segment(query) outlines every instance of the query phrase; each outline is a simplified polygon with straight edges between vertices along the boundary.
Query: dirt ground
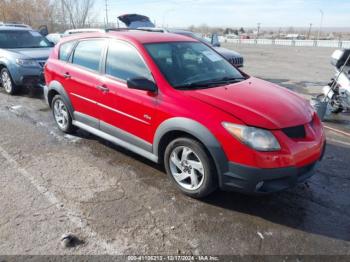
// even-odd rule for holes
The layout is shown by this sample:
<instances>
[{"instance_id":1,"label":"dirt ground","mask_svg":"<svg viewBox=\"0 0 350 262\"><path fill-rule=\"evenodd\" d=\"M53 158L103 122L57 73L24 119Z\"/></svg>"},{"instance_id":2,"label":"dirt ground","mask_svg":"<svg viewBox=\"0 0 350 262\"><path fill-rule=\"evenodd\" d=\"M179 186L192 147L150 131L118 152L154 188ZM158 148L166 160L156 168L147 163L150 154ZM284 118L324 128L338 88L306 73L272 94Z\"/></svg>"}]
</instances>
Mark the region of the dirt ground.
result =
<instances>
[{"instance_id":1,"label":"dirt ground","mask_svg":"<svg viewBox=\"0 0 350 262\"><path fill-rule=\"evenodd\" d=\"M160 167L119 147L81 131L75 136L63 135L55 126L50 110L43 100L40 91L33 95L25 92L13 97L0 92L0 211L0 251L1 255L124 254L174 254L257 255L261 254L288 255L304 254L309 255L350 255L350 138L327 129L328 147L324 160L317 169L317 174L308 182L288 191L264 197L254 197L220 191L201 201L188 198L177 191ZM325 48L304 48L257 46L229 46L244 55L246 63L244 70L250 74L275 82L307 96L315 93L333 76L333 70L329 63L329 57L333 50ZM348 113L337 117L331 117L325 124L346 132L350 131ZM61 235L71 231L83 241L74 248L66 249L60 243Z\"/></svg>"}]
</instances>

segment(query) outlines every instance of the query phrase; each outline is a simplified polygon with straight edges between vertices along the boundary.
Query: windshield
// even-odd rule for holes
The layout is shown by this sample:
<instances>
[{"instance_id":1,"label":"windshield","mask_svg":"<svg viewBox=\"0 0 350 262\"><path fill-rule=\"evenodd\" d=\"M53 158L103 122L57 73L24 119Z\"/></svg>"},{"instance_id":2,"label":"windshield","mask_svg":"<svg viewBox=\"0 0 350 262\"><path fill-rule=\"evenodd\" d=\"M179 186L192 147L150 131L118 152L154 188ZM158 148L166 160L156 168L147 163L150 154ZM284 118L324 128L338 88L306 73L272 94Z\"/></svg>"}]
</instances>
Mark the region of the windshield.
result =
<instances>
[{"instance_id":1,"label":"windshield","mask_svg":"<svg viewBox=\"0 0 350 262\"><path fill-rule=\"evenodd\" d=\"M181 89L196 89L213 87L241 81L246 78L233 66L217 53L203 43L195 42L171 42L169 43L164 43L146 44L145 46L151 56L161 71L168 81L174 88Z\"/></svg>"},{"instance_id":2,"label":"windshield","mask_svg":"<svg viewBox=\"0 0 350 262\"><path fill-rule=\"evenodd\" d=\"M211 42L201 36L190 31L183 31L175 30L173 31L169 30L169 32L182 35L190 37L198 40L199 41L211 46L212 46Z\"/></svg>"},{"instance_id":3,"label":"windshield","mask_svg":"<svg viewBox=\"0 0 350 262\"><path fill-rule=\"evenodd\" d=\"M201 37L197 35L195 35L194 38L202 42L203 42L208 45L212 46L212 43L208 40L205 38Z\"/></svg>"},{"instance_id":4,"label":"windshield","mask_svg":"<svg viewBox=\"0 0 350 262\"><path fill-rule=\"evenodd\" d=\"M52 47L53 45L45 38L38 32L34 31L23 31L21 30L17 31L13 30L15 31L0 31L0 48L12 49L23 48L39 48Z\"/></svg>"},{"instance_id":5,"label":"windshield","mask_svg":"<svg viewBox=\"0 0 350 262\"><path fill-rule=\"evenodd\" d=\"M196 33L192 33L191 31L191 34L187 34L193 38L197 39L197 40L206 44L212 46L211 42L205 38L200 35Z\"/></svg>"}]
</instances>

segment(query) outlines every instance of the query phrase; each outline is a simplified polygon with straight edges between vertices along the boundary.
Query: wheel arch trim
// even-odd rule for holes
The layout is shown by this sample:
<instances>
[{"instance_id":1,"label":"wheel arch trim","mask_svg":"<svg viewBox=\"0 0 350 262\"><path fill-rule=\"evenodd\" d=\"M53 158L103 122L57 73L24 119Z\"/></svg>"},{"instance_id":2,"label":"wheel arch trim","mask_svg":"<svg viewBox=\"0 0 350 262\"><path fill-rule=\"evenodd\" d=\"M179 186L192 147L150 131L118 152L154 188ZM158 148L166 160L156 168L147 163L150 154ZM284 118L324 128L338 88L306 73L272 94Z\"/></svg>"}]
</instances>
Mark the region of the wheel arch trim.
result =
<instances>
[{"instance_id":1,"label":"wheel arch trim","mask_svg":"<svg viewBox=\"0 0 350 262\"><path fill-rule=\"evenodd\" d=\"M7 68L7 66L4 62L0 60L0 68L5 68L3 67Z\"/></svg>"},{"instance_id":2,"label":"wheel arch trim","mask_svg":"<svg viewBox=\"0 0 350 262\"><path fill-rule=\"evenodd\" d=\"M1 57L3 58L0 58L0 65L2 68L6 68L10 74L12 81L17 85L21 85L21 75L18 70L18 68L12 61L5 57Z\"/></svg>"},{"instance_id":3,"label":"wheel arch trim","mask_svg":"<svg viewBox=\"0 0 350 262\"><path fill-rule=\"evenodd\" d=\"M197 139L206 147L215 163L216 169L218 173L219 181L221 184L221 174L224 174L228 169L228 159L219 142L215 137L205 126L198 122L194 120L188 118L180 117L175 117L165 121L157 128L154 139L153 144L153 150L155 155L160 159L160 144L163 137L170 132L174 132L175 131L187 133Z\"/></svg>"},{"instance_id":4,"label":"wheel arch trim","mask_svg":"<svg viewBox=\"0 0 350 262\"><path fill-rule=\"evenodd\" d=\"M63 86L60 82L53 80L55 81L50 82L50 83L48 86L47 95L48 103L49 101L50 92L55 91L61 96L67 106L72 118L74 118L74 108L70 100L68 95ZM49 103L49 106L51 107L51 103Z\"/></svg>"},{"instance_id":5,"label":"wheel arch trim","mask_svg":"<svg viewBox=\"0 0 350 262\"><path fill-rule=\"evenodd\" d=\"M0 57L0 66L7 68L9 70L8 68L11 67L11 66L7 58L5 57Z\"/></svg>"}]
</instances>

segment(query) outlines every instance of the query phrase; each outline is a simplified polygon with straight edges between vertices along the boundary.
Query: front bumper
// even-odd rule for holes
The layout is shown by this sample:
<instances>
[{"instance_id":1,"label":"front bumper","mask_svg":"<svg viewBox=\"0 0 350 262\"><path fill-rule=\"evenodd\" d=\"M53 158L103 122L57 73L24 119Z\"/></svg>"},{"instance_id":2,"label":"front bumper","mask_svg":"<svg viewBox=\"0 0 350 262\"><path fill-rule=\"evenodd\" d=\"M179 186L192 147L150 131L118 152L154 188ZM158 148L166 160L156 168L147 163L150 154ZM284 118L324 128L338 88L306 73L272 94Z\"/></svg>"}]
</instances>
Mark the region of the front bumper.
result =
<instances>
[{"instance_id":1,"label":"front bumper","mask_svg":"<svg viewBox=\"0 0 350 262\"><path fill-rule=\"evenodd\" d=\"M230 57L232 58L228 58L228 61L233 65L238 68L239 68L243 67L244 63L244 61L243 57Z\"/></svg>"},{"instance_id":2,"label":"front bumper","mask_svg":"<svg viewBox=\"0 0 350 262\"><path fill-rule=\"evenodd\" d=\"M36 68L31 68L17 67L16 69L12 70L11 71L11 75L16 85L20 86L31 87L41 87L44 85L45 81L43 72L43 68L35 67Z\"/></svg>"},{"instance_id":3,"label":"front bumper","mask_svg":"<svg viewBox=\"0 0 350 262\"><path fill-rule=\"evenodd\" d=\"M42 85L44 96L46 102L49 106L48 95L48 86L46 85Z\"/></svg>"},{"instance_id":4,"label":"front bumper","mask_svg":"<svg viewBox=\"0 0 350 262\"><path fill-rule=\"evenodd\" d=\"M34 75L32 76L23 76L21 79L21 85L27 87L41 87L43 86L45 82L43 76L41 75L38 76Z\"/></svg>"},{"instance_id":5,"label":"front bumper","mask_svg":"<svg viewBox=\"0 0 350 262\"><path fill-rule=\"evenodd\" d=\"M315 168L319 162L317 161L302 167L291 167L268 169L264 169L245 166L230 162L229 165L229 170L222 175L221 184L221 189L230 191L234 191L252 194L266 194L285 190L294 187L298 184L303 182L315 174ZM322 160L325 150L325 145L320 159Z\"/></svg>"}]
</instances>

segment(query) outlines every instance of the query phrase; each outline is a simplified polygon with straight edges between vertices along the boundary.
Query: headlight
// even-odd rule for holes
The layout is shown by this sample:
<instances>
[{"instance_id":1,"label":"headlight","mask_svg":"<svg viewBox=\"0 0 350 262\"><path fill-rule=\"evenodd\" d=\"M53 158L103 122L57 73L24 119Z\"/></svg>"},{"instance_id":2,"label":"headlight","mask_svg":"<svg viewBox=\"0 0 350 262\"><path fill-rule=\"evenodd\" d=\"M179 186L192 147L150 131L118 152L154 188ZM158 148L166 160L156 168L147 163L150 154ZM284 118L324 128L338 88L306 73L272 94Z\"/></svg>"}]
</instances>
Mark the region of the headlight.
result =
<instances>
[{"instance_id":1,"label":"headlight","mask_svg":"<svg viewBox=\"0 0 350 262\"><path fill-rule=\"evenodd\" d=\"M39 65L36 61L32 60L22 59L16 59L16 63L20 66L27 67L38 67Z\"/></svg>"},{"instance_id":2,"label":"headlight","mask_svg":"<svg viewBox=\"0 0 350 262\"><path fill-rule=\"evenodd\" d=\"M253 127L246 126L228 123L224 122L223 125L228 132L235 137L252 148L258 151L277 151L281 149L280 145L275 137L270 131Z\"/></svg>"}]
</instances>

